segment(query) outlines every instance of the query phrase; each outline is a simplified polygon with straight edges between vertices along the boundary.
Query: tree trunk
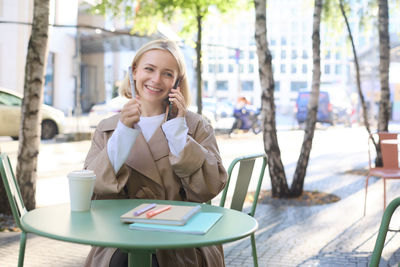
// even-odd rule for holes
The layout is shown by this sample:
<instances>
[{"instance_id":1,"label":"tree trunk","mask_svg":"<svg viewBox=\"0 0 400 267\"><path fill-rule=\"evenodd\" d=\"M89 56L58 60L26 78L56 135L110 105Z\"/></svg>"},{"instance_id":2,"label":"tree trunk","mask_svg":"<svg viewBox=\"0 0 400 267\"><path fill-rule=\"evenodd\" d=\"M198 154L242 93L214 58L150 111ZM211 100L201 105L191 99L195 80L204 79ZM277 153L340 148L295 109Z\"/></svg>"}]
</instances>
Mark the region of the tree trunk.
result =
<instances>
[{"instance_id":1,"label":"tree trunk","mask_svg":"<svg viewBox=\"0 0 400 267\"><path fill-rule=\"evenodd\" d=\"M344 19L348 33L352 48L354 60L354 64L356 76L356 81L357 89L363 113L363 119L365 127L369 135L371 134L370 126L368 118L368 111L364 96L361 87L360 75L360 71L357 53L355 47L354 41L351 30L346 13L345 12L343 4L343 0L339 0L340 9ZM381 155L380 148L373 138L372 140L377 154L376 163L381 162ZM382 163L377 165L378 166L382 166Z\"/></svg>"},{"instance_id":2,"label":"tree trunk","mask_svg":"<svg viewBox=\"0 0 400 267\"><path fill-rule=\"evenodd\" d=\"M35 199L37 171L37 156L38 158L41 130L40 124L41 118L41 105L43 101L43 94L44 78L47 59L49 12L49 0L34 0L33 21L32 29L28 47L25 70L24 91L24 95L22 103L21 122L19 137L18 162L16 172L21 192L25 205L28 210L34 209L36 204Z\"/></svg>"},{"instance_id":3,"label":"tree trunk","mask_svg":"<svg viewBox=\"0 0 400 267\"><path fill-rule=\"evenodd\" d=\"M322 6L322 0L315 0L314 12L312 41L313 59L312 90L308 105L308 112L306 121L306 125L304 137L300 155L297 164L290 190L292 198L302 195L304 180L312 146L312 142L314 134L318 109L320 80L321 73L320 66L320 26Z\"/></svg>"},{"instance_id":4,"label":"tree trunk","mask_svg":"<svg viewBox=\"0 0 400 267\"><path fill-rule=\"evenodd\" d=\"M272 68L272 57L268 47L267 39L266 16L266 0L254 0L256 13L255 26L255 36L257 49L257 53L259 65L259 73L262 90L262 110L264 127L263 132L264 148L268 158L268 165L271 182L272 192L272 197L285 197L289 196L289 190L286 179L284 168L281 159L277 136L275 116L274 91L274 84Z\"/></svg>"},{"instance_id":5,"label":"tree trunk","mask_svg":"<svg viewBox=\"0 0 400 267\"><path fill-rule=\"evenodd\" d=\"M388 28L388 5L387 0L378 0L379 10L378 20L379 36L379 44L380 58L379 69L380 77L381 93L379 109L378 122L378 131L388 131L388 126L391 106L390 103L389 76L390 54L390 42Z\"/></svg>"},{"instance_id":6,"label":"tree trunk","mask_svg":"<svg viewBox=\"0 0 400 267\"><path fill-rule=\"evenodd\" d=\"M202 39L202 17L201 12L199 7L197 7L197 31L196 50L197 60L196 64L197 80L197 101L198 111L197 109L198 114L202 114L202 75L201 77L202 69L202 52L201 54L202 49L201 45Z\"/></svg>"}]
</instances>

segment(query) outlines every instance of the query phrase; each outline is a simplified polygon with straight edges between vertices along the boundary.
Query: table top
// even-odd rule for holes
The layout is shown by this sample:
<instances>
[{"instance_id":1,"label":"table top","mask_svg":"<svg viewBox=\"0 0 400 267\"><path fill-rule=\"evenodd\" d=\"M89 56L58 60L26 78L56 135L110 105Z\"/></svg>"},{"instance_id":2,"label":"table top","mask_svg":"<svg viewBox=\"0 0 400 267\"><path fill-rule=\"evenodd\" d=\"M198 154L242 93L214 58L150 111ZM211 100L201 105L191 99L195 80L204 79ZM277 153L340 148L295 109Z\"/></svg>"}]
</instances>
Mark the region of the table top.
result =
<instances>
[{"instance_id":1,"label":"table top","mask_svg":"<svg viewBox=\"0 0 400 267\"><path fill-rule=\"evenodd\" d=\"M70 242L107 247L112 247L128 249L153 249L195 247L226 243L237 240L250 235L256 231L258 224L254 218L242 212L225 208L205 204L201 204L202 211L207 212L215 212L223 214L222 218L204 235L198 235L166 232L134 230L128 229L129 224L121 223L120 216L128 211L141 204L152 202L160 204L187 205L198 205L198 203L176 201L133 199L121 199L119 200L96 200L92 201L91 211L85 212L70 212L70 204L62 204L34 209L23 216L21 222L25 230L39 235Z\"/></svg>"}]
</instances>

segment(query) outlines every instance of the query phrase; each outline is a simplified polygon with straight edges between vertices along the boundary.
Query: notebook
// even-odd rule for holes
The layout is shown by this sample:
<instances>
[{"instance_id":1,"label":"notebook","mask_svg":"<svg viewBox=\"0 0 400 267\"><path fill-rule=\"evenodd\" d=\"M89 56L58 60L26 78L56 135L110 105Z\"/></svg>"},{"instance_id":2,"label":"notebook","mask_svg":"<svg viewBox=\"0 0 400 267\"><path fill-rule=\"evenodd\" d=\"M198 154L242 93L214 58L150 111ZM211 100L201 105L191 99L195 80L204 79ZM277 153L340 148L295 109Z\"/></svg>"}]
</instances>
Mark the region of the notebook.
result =
<instances>
[{"instance_id":1,"label":"notebook","mask_svg":"<svg viewBox=\"0 0 400 267\"><path fill-rule=\"evenodd\" d=\"M137 216L134 215L135 212L143 209L152 204L150 203L144 203L122 215L120 218L122 222L131 223L144 223L172 225L184 225L187 221L190 218L201 210L201 205L191 206L167 205L156 204L155 207ZM171 208L156 215L150 218L146 217L147 212L154 211L163 208L167 206L171 206Z\"/></svg>"},{"instance_id":2,"label":"notebook","mask_svg":"<svg viewBox=\"0 0 400 267\"><path fill-rule=\"evenodd\" d=\"M190 234L202 235L206 234L215 223L222 217L222 213L217 213L199 212L190 219L189 219L185 225L167 225L151 224L137 223L133 223L129 225L129 229L156 231L172 232Z\"/></svg>"}]
</instances>

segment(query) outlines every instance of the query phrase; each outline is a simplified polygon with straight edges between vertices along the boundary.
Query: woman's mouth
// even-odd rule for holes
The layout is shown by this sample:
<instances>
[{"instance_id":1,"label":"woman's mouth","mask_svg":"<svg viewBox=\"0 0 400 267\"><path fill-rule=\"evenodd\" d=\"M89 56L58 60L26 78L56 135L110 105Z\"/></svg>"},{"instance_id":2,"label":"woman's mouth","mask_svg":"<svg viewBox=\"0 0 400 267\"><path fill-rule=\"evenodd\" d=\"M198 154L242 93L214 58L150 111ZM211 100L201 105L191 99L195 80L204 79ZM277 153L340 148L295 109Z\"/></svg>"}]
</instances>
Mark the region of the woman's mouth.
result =
<instances>
[{"instance_id":1,"label":"woman's mouth","mask_svg":"<svg viewBox=\"0 0 400 267\"><path fill-rule=\"evenodd\" d=\"M145 88L149 90L149 91L156 92L154 93L162 92L162 89L157 88L149 85L145 85Z\"/></svg>"}]
</instances>

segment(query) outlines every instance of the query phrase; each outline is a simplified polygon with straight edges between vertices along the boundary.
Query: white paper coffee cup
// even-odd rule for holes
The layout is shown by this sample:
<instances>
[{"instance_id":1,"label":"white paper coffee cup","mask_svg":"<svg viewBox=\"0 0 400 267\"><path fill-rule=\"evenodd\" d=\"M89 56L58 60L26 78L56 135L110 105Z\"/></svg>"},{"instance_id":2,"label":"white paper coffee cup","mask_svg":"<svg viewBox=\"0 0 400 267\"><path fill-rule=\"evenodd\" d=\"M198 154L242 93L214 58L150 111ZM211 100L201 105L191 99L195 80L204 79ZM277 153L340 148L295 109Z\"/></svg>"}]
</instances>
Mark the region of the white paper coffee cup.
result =
<instances>
[{"instance_id":1,"label":"white paper coffee cup","mask_svg":"<svg viewBox=\"0 0 400 267\"><path fill-rule=\"evenodd\" d=\"M78 170L70 172L67 176L69 181L70 205L72 211L86 211L90 210L91 199L93 192L96 176L92 170Z\"/></svg>"}]
</instances>

